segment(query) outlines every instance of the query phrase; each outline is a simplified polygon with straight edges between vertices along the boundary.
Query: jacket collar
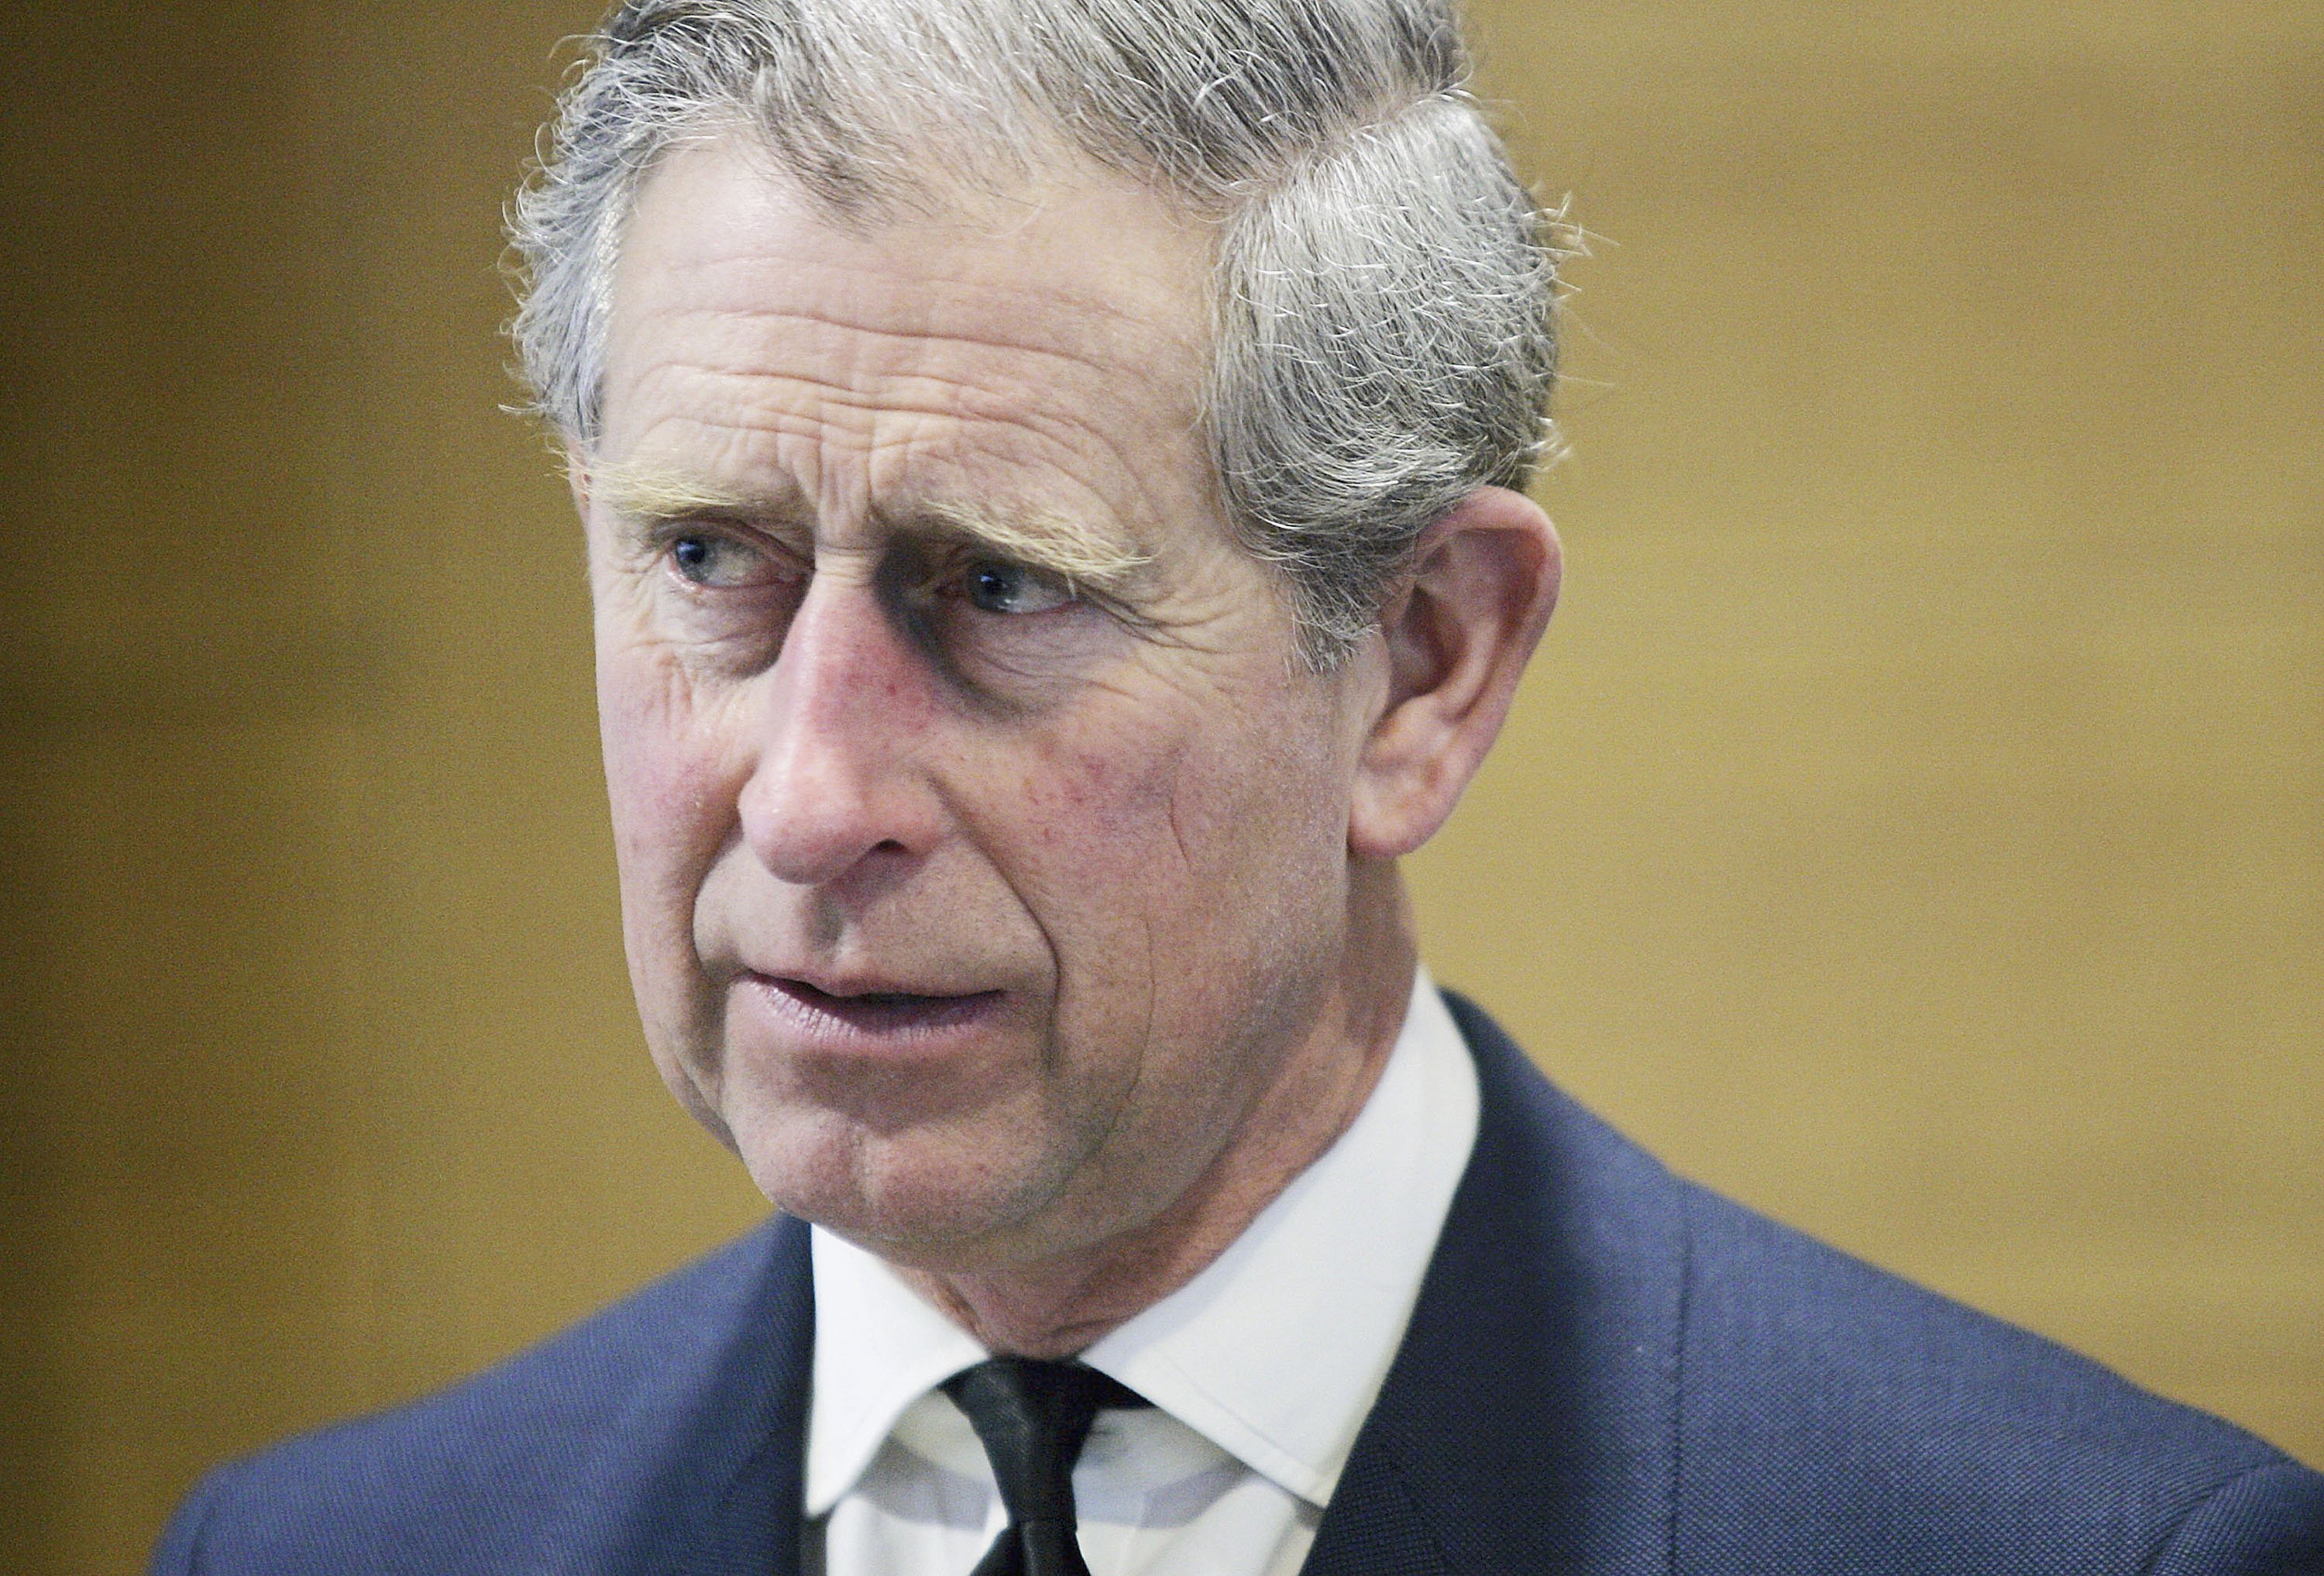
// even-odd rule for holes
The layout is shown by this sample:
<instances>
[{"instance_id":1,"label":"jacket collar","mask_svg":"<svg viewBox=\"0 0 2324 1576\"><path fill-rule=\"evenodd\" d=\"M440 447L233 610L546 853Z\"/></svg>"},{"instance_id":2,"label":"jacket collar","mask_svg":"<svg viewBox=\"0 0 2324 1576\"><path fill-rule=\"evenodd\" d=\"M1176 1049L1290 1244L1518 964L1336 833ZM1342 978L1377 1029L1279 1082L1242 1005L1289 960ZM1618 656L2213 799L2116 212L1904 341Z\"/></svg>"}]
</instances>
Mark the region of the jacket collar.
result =
<instances>
[{"instance_id":1,"label":"jacket collar","mask_svg":"<svg viewBox=\"0 0 2324 1576\"><path fill-rule=\"evenodd\" d=\"M1362 1572L1647 1573L1670 1570L1684 1232L1670 1177L1656 1162L1553 1089L1511 1041L1471 1002L1447 996L1477 1062L1483 1103L1479 1137L1399 1352L1320 1528L1307 1576L1356 1576Z\"/></svg>"},{"instance_id":2,"label":"jacket collar","mask_svg":"<svg viewBox=\"0 0 2324 1576\"><path fill-rule=\"evenodd\" d=\"M799 1571L805 1433L815 1332L807 1226L796 1219L779 1215L761 1229L743 1321L719 1346L718 1373L686 1385L691 1393L718 1396L714 1415L689 1420L695 1448L657 1452L678 1479L648 1499L662 1508L631 1526L625 1553L596 1568L654 1572L658 1576L788 1576Z\"/></svg>"}]
</instances>

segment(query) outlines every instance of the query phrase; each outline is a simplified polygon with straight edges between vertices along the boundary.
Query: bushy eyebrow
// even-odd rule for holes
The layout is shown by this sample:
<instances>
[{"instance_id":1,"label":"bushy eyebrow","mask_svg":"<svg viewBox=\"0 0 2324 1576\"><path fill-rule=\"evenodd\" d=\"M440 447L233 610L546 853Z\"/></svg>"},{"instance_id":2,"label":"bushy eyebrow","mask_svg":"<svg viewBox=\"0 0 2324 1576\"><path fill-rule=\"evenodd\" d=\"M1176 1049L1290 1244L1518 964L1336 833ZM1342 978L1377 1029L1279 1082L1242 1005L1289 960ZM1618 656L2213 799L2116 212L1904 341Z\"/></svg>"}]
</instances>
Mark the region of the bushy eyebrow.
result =
<instances>
[{"instance_id":1,"label":"bushy eyebrow","mask_svg":"<svg viewBox=\"0 0 2324 1576\"><path fill-rule=\"evenodd\" d=\"M703 515L790 515L794 507L788 499L759 497L649 462L628 461L587 465L585 473L586 491L616 515L634 521L657 522Z\"/></svg>"},{"instance_id":2,"label":"bushy eyebrow","mask_svg":"<svg viewBox=\"0 0 2324 1576\"><path fill-rule=\"evenodd\" d=\"M1104 594L1119 593L1151 559L1083 521L1047 512L1032 512L1009 516L965 505L938 504L919 510L917 519L923 532L973 548L985 550L1013 562L1056 575L1071 587Z\"/></svg>"},{"instance_id":3,"label":"bushy eyebrow","mask_svg":"<svg viewBox=\"0 0 2324 1576\"><path fill-rule=\"evenodd\" d=\"M949 502L921 505L894 523L899 534L927 538L977 550L1056 576L1071 587L1102 594L1119 594L1150 558L1084 521L1048 511L1009 512ZM758 495L649 462L629 461L589 466L586 490L615 515L650 525L701 517L724 517L797 528L800 523L798 500L788 494Z\"/></svg>"}]
</instances>

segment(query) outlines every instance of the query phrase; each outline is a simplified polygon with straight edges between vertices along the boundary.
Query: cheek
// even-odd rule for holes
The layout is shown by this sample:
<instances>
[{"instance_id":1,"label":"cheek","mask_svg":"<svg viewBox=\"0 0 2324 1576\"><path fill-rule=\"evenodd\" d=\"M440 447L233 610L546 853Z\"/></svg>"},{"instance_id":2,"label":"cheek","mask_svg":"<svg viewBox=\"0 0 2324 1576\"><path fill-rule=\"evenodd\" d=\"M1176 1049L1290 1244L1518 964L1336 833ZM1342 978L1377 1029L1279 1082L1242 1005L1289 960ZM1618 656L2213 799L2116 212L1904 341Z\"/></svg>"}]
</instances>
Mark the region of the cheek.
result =
<instances>
[{"instance_id":1,"label":"cheek","mask_svg":"<svg viewBox=\"0 0 2324 1576\"><path fill-rule=\"evenodd\" d=\"M1050 907L1116 930L1134 925L1157 938L1168 932L1198 946L1206 935L1236 927L1242 916L1272 913L1288 903L1311 903L1344 860L1344 784L1334 784L1333 742L1310 716L1277 711L1221 722L1208 714L1160 725L1149 715L1133 728L1093 732L1048 748L1017 771L1010 802L1018 806Z\"/></svg>"},{"instance_id":2,"label":"cheek","mask_svg":"<svg viewBox=\"0 0 2324 1576\"><path fill-rule=\"evenodd\" d=\"M1213 971L1243 978L1251 991L1266 994L1289 978L1309 972L1333 944L1345 907L1347 792L1333 740L1320 715L1301 707L1253 707L1234 716L1233 726L1210 729L1174 763L1167 815L1185 870L1186 889L1178 913L1159 917L1163 945L1180 956L1204 956Z\"/></svg>"},{"instance_id":3,"label":"cheek","mask_svg":"<svg viewBox=\"0 0 2324 1576\"><path fill-rule=\"evenodd\" d=\"M1137 753L1087 739L1051 747L1027 758L1016 772L1012 801L1021 808L1023 825L1036 856L1066 893L1090 898L1108 889L1090 885L1136 874L1143 880L1130 886L1164 886L1174 883L1176 859L1157 866L1157 853L1176 844L1170 827L1176 774L1176 751L1149 738Z\"/></svg>"},{"instance_id":4,"label":"cheek","mask_svg":"<svg viewBox=\"0 0 2324 1576\"><path fill-rule=\"evenodd\" d=\"M736 794L720 742L729 733L715 708L706 710L676 662L652 647L627 645L604 648L597 666L600 723L616 851L631 925L675 919L684 922L702 871L724 841L733 822ZM674 903L687 906L677 914L668 912Z\"/></svg>"}]
</instances>

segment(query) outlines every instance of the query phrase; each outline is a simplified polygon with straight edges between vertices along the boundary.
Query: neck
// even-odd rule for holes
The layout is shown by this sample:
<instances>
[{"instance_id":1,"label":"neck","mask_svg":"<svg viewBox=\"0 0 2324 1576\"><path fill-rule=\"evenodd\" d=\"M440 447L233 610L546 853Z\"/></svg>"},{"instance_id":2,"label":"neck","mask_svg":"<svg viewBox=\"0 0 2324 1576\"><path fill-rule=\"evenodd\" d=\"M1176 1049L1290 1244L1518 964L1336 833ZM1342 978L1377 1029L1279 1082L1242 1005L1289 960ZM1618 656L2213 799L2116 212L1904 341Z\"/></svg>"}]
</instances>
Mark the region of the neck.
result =
<instances>
[{"instance_id":1,"label":"neck","mask_svg":"<svg viewBox=\"0 0 2324 1576\"><path fill-rule=\"evenodd\" d=\"M1360 864L1351 877L1348 945L1309 1032L1246 1112L1233 1137L1193 1183L1157 1213L1093 1244L1049 1258L966 1271L899 1267L908 1283L990 1350L1052 1359L1076 1353L1188 1283L1240 1237L1259 1212L1339 1138L1368 1101L1402 1028L1417 955L1409 901L1394 864Z\"/></svg>"}]
</instances>

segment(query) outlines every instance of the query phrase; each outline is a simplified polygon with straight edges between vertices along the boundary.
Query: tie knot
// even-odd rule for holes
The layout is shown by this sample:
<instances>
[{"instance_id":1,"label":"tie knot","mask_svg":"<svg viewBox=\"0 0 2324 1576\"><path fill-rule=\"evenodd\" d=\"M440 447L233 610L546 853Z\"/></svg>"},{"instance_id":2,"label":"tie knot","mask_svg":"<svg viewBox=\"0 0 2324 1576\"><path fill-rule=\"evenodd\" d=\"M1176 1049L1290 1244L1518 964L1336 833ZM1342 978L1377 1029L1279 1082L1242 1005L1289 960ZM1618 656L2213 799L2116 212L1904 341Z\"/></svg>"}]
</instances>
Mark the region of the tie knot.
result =
<instances>
[{"instance_id":1,"label":"tie knot","mask_svg":"<svg viewBox=\"0 0 2324 1576\"><path fill-rule=\"evenodd\" d=\"M1084 1364L1004 1356L991 1359L952 1378L941 1387L968 1417L983 1445L1012 1525L1036 1521L1059 1523L1070 1530L1075 1523L1071 1488L1071 1474L1099 1409L1143 1407L1150 1404L1119 1382Z\"/></svg>"}]
</instances>

